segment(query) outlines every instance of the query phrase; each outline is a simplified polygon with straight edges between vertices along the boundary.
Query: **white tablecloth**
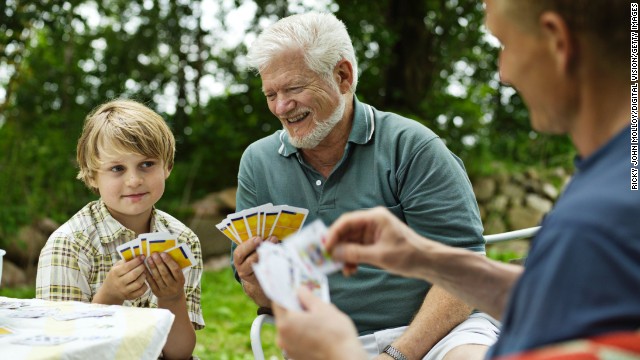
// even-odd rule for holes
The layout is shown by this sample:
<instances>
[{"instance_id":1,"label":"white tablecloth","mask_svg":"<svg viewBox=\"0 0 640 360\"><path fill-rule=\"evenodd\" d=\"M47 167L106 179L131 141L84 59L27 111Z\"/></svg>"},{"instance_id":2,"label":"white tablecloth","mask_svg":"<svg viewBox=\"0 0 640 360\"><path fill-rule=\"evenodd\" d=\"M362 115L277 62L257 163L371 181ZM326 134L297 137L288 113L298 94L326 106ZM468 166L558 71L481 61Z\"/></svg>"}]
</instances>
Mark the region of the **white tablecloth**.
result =
<instances>
[{"instance_id":1,"label":"white tablecloth","mask_svg":"<svg viewBox=\"0 0 640 360\"><path fill-rule=\"evenodd\" d=\"M99 360L142 359L157 359L166 340L175 316L169 310L98 305L75 302L54 302L31 299L16 299L0 297L0 359L95 359ZM98 317L83 317L71 320L62 320L63 316L79 312L86 314L92 313L106 315ZM23 316L39 314L44 315L36 318L24 318ZM55 341L64 341L58 345Z\"/></svg>"}]
</instances>

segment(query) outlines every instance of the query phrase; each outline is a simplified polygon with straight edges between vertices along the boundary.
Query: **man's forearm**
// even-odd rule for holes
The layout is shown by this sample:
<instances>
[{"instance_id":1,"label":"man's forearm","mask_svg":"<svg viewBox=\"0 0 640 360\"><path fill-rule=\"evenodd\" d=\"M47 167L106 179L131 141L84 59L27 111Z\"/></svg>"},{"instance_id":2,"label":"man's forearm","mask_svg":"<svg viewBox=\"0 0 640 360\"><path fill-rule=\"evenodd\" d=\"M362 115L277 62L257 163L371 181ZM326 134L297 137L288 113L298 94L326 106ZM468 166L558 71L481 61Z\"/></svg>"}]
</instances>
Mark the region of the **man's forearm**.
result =
<instances>
[{"instance_id":1,"label":"man's forearm","mask_svg":"<svg viewBox=\"0 0 640 360\"><path fill-rule=\"evenodd\" d=\"M424 279L444 289L463 301L470 306L485 312L499 320L506 306L511 289L522 273L523 266L507 264L491 260L482 255L465 250L451 247L433 242L413 241L416 250L413 254L412 264L414 264L416 277Z\"/></svg>"}]
</instances>

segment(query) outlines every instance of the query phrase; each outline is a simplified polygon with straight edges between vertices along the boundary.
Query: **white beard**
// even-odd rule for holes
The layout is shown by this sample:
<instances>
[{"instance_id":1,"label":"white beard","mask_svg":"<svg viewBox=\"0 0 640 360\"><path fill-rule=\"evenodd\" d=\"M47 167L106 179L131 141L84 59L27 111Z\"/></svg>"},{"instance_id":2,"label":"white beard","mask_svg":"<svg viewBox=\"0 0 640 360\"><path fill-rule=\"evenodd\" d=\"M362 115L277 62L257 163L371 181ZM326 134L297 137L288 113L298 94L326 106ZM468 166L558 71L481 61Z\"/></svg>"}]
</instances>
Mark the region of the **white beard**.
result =
<instances>
[{"instance_id":1,"label":"white beard","mask_svg":"<svg viewBox=\"0 0 640 360\"><path fill-rule=\"evenodd\" d=\"M327 119L323 121L317 119L313 119L315 126L310 133L302 137L294 137L287 129L283 127L288 134L290 143L296 148L309 149L317 147L329 134L333 129L341 120L344 114L345 106L346 102L343 96L340 96L339 103L335 110Z\"/></svg>"}]
</instances>

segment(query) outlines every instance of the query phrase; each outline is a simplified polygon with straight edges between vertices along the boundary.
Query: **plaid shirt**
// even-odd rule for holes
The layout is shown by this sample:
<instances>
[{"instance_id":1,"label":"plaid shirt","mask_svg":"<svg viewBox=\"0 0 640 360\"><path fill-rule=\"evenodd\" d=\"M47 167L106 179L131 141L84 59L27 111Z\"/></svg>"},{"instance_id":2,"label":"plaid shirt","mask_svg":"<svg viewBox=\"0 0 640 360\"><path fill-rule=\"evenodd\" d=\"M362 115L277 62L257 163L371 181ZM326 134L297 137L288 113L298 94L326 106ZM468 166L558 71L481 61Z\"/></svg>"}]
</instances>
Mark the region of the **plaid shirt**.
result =
<instances>
[{"instance_id":1,"label":"plaid shirt","mask_svg":"<svg viewBox=\"0 0 640 360\"><path fill-rule=\"evenodd\" d=\"M72 301L91 302L98 290L105 280L109 270L120 258L116 248L120 245L136 238L136 234L122 225L112 217L102 199L89 203L51 235L41 252L39 259L36 283L36 298L58 301ZM198 264L185 271L185 291L188 314L196 329L202 329L204 325L200 301L201 293L200 282L203 270L202 257L200 243L195 233L178 220L168 214L156 209L152 210L151 232L167 232L178 235L178 243L188 244ZM137 299L124 301L123 306L157 308L157 299L149 287L146 293Z\"/></svg>"}]
</instances>

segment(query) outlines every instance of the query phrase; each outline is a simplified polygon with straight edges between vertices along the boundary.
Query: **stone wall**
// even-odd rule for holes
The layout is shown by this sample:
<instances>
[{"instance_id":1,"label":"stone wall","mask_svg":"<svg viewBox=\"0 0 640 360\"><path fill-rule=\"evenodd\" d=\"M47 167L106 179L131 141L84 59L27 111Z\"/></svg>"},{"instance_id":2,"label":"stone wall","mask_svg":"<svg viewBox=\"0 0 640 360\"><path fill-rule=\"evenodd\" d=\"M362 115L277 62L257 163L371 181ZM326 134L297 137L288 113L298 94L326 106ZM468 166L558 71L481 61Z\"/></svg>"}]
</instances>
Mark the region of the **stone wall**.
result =
<instances>
[{"instance_id":1,"label":"stone wall","mask_svg":"<svg viewBox=\"0 0 640 360\"><path fill-rule=\"evenodd\" d=\"M569 175L562 168L556 168L542 173L538 170L530 169L523 173L494 175L472 179L473 188L477 199L485 229L485 234L492 234L538 226L543 217L552 207L562 189L569 179Z\"/></svg>"},{"instance_id":2,"label":"stone wall","mask_svg":"<svg viewBox=\"0 0 640 360\"><path fill-rule=\"evenodd\" d=\"M502 174L473 178L472 182L484 226L484 235L494 234L538 226L543 218L550 210L564 187L570 179L570 175L561 167L544 171L530 169L522 173ZM529 247L529 238L498 243L487 246L487 252L507 253L518 258L526 257Z\"/></svg>"}]
</instances>

